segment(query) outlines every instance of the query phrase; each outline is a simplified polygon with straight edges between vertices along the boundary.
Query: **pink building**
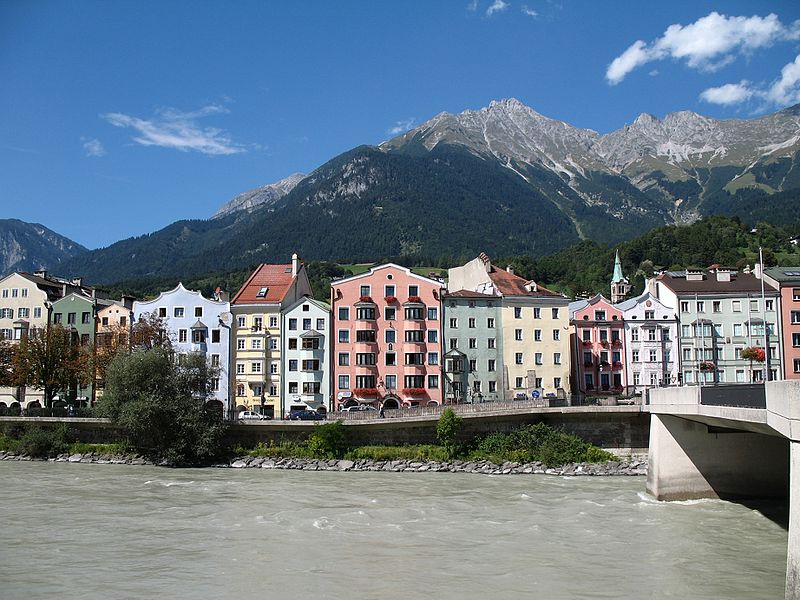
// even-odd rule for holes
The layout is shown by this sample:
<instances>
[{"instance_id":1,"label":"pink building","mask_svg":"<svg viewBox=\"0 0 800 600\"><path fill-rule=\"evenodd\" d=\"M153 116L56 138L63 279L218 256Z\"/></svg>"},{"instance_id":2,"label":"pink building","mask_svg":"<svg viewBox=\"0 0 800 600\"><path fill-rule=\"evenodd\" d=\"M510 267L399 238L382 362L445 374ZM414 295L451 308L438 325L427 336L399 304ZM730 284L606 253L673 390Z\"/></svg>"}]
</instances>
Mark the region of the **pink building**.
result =
<instances>
[{"instance_id":1,"label":"pink building","mask_svg":"<svg viewBox=\"0 0 800 600\"><path fill-rule=\"evenodd\" d=\"M570 316L573 327L575 376L574 388L584 394L622 393L627 387L624 339L624 326L622 312L601 295L597 295L590 299L577 301L570 304Z\"/></svg>"},{"instance_id":2,"label":"pink building","mask_svg":"<svg viewBox=\"0 0 800 600\"><path fill-rule=\"evenodd\" d=\"M408 269L392 263L371 268L368 272L331 282L332 331L333 349L332 353L334 402L336 409L357 404L382 405L387 409L441 402L441 311L440 302L442 283L413 273Z\"/></svg>"}]
</instances>

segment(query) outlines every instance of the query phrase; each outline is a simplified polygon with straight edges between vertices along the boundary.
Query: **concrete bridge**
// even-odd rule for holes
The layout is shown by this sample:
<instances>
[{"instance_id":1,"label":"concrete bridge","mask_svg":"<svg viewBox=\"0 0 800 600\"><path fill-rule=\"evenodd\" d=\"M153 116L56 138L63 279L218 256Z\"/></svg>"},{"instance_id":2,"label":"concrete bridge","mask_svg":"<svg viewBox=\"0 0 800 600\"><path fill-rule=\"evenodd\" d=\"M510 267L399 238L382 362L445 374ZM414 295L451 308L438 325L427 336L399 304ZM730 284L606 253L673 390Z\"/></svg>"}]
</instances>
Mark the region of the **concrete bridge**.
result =
<instances>
[{"instance_id":1,"label":"concrete bridge","mask_svg":"<svg viewBox=\"0 0 800 600\"><path fill-rule=\"evenodd\" d=\"M721 498L737 501L773 497L789 499L788 548L785 599L800 600L800 381L782 381L756 385L742 385L666 388L651 391L649 408L651 415L647 491L659 500L702 498Z\"/></svg>"}]
</instances>

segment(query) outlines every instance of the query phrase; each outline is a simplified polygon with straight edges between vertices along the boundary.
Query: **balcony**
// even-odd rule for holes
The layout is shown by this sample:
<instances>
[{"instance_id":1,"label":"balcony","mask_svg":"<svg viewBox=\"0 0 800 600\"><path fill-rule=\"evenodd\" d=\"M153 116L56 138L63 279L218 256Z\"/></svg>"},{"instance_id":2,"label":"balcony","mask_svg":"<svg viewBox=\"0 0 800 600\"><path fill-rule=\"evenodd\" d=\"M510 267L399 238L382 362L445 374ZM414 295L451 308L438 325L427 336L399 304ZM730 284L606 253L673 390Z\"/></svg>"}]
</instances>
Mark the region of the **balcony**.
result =
<instances>
[{"instance_id":1,"label":"balcony","mask_svg":"<svg viewBox=\"0 0 800 600\"><path fill-rule=\"evenodd\" d=\"M621 361L615 361L614 363L613 361L612 367L615 371L616 370L622 369L623 366Z\"/></svg>"},{"instance_id":2,"label":"balcony","mask_svg":"<svg viewBox=\"0 0 800 600\"><path fill-rule=\"evenodd\" d=\"M425 374L426 370L426 365L418 364L405 364L404 369L406 374L420 375Z\"/></svg>"},{"instance_id":3,"label":"balcony","mask_svg":"<svg viewBox=\"0 0 800 600\"><path fill-rule=\"evenodd\" d=\"M358 328L364 330L377 331L378 327L378 323L375 319L357 318L355 319L358 324Z\"/></svg>"},{"instance_id":4,"label":"balcony","mask_svg":"<svg viewBox=\"0 0 800 600\"><path fill-rule=\"evenodd\" d=\"M584 347L591 347L593 344L594 343L590 340L584 340L583 339L582 344Z\"/></svg>"},{"instance_id":5,"label":"balcony","mask_svg":"<svg viewBox=\"0 0 800 600\"><path fill-rule=\"evenodd\" d=\"M612 339L611 344L613 347L617 347L617 348L622 346L622 340L620 339Z\"/></svg>"},{"instance_id":6,"label":"balcony","mask_svg":"<svg viewBox=\"0 0 800 600\"><path fill-rule=\"evenodd\" d=\"M356 371L356 375L371 375L375 373L378 369L378 364L362 364L355 366Z\"/></svg>"},{"instance_id":7,"label":"balcony","mask_svg":"<svg viewBox=\"0 0 800 600\"><path fill-rule=\"evenodd\" d=\"M385 295L384 300L387 304L392 304L397 302L398 301L396 296L386 296Z\"/></svg>"},{"instance_id":8,"label":"balcony","mask_svg":"<svg viewBox=\"0 0 800 600\"><path fill-rule=\"evenodd\" d=\"M402 394L406 396L412 396L414 397L425 396L428 392L423 388L402 388Z\"/></svg>"},{"instance_id":9,"label":"balcony","mask_svg":"<svg viewBox=\"0 0 800 600\"><path fill-rule=\"evenodd\" d=\"M366 295L362 296L361 296L356 304L366 304L375 305L375 304L371 296Z\"/></svg>"},{"instance_id":10,"label":"balcony","mask_svg":"<svg viewBox=\"0 0 800 600\"><path fill-rule=\"evenodd\" d=\"M594 362L592 361L584 361L583 365L584 365L585 368L591 368L594 366Z\"/></svg>"},{"instance_id":11,"label":"balcony","mask_svg":"<svg viewBox=\"0 0 800 600\"><path fill-rule=\"evenodd\" d=\"M408 340L404 341L404 346L416 349L424 347L426 344L425 339L417 341L412 340Z\"/></svg>"}]
</instances>

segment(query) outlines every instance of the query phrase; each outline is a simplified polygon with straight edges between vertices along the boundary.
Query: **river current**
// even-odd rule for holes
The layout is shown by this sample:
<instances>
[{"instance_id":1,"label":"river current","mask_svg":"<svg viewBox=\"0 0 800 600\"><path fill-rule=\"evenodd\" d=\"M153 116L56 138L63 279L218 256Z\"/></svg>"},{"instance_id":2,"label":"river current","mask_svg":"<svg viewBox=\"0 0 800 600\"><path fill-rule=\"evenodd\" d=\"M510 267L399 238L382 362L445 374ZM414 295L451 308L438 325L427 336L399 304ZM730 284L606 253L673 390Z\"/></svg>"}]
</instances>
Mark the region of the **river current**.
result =
<instances>
[{"instance_id":1,"label":"river current","mask_svg":"<svg viewBox=\"0 0 800 600\"><path fill-rule=\"evenodd\" d=\"M783 596L787 535L782 527L750 508L717 500L663 503L646 496L644 478L608 477L498 476L440 473L349 473L235 469L190 469L0 461L2 516L0 531L0 597L6 600L56 597L90 599L144 598L395 599L405 598L476 599L540 598L544 600L592 598L771 599Z\"/></svg>"}]
</instances>

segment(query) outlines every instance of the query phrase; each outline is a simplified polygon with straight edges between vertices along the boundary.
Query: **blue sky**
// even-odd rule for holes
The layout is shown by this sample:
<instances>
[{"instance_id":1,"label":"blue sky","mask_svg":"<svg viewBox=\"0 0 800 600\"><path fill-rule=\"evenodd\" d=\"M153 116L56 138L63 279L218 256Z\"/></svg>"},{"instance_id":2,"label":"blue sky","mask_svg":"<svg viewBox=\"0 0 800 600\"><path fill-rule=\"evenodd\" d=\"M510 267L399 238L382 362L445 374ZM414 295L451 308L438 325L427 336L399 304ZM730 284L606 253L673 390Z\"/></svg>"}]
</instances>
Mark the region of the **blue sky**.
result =
<instances>
[{"instance_id":1,"label":"blue sky","mask_svg":"<svg viewBox=\"0 0 800 600\"><path fill-rule=\"evenodd\" d=\"M643 111L662 117L670 111L689 110L720 118L748 118L800 102L800 2L580 2L537 0L480 0L381 2L88 2L0 1L0 196L4 208L0 216L41 223L93 249L130 236L149 233L182 218L207 218L233 195L300 171L309 172L334 156L360 144L376 144L443 111L454 112L486 106L492 99L515 97L545 115L605 133L631 122Z\"/></svg>"}]
</instances>

